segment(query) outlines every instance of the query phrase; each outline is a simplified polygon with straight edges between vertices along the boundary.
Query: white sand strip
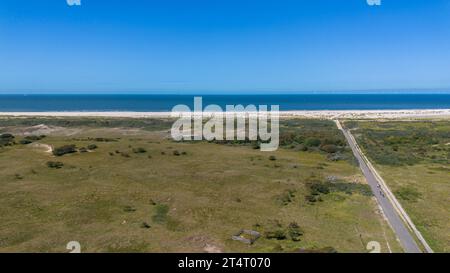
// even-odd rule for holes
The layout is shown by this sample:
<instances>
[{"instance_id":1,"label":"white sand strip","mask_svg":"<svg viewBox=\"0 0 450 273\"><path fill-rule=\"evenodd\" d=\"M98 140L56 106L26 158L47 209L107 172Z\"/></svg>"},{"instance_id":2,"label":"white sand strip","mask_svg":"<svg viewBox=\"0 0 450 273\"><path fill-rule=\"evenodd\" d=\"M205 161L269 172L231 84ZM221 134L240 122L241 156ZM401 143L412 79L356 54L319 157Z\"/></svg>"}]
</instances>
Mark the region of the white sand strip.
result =
<instances>
[{"instance_id":1,"label":"white sand strip","mask_svg":"<svg viewBox=\"0 0 450 273\"><path fill-rule=\"evenodd\" d=\"M450 109L426 109L424 110L328 110L306 111L280 111L280 117L293 117L316 118L323 118L328 119L333 118L364 119L386 119L409 118L450 118ZM25 117L111 117L134 118L166 118L171 117L172 112L132 112L112 111L106 112L62 111L55 111L53 112L0 112L0 116Z\"/></svg>"}]
</instances>

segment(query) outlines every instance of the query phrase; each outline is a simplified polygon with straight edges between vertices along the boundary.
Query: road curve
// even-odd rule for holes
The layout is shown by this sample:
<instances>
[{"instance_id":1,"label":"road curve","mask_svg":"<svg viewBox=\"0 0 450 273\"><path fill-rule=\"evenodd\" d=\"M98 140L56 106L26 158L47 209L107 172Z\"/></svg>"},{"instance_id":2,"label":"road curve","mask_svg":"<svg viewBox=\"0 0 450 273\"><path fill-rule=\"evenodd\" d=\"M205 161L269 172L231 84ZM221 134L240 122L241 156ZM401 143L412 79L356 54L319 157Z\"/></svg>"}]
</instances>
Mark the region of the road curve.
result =
<instances>
[{"instance_id":1,"label":"road curve","mask_svg":"<svg viewBox=\"0 0 450 273\"><path fill-rule=\"evenodd\" d=\"M382 186L383 182L378 179L366 162L352 135L342 127L339 121L335 118L336 125L343 133L352 150L367 181L375 197L390 225L394 231L406 253L420 253L422 252L402 219L394 205L389 198L387 198L386 193Z\"/></svg>"}]
</instances>

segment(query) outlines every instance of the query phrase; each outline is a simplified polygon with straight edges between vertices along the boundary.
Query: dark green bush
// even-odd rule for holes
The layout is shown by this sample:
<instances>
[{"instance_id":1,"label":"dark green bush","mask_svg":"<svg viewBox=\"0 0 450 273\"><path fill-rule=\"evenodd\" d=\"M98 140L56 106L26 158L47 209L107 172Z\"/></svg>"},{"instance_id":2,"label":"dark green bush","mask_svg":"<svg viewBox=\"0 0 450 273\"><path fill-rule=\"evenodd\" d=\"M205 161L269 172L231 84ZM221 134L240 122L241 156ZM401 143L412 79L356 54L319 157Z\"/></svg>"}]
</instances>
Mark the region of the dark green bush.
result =
<instances>
[{"instance_id":1,"label":"dark green bush","mask_svg":"<svg viewBox=\"0 0 450 273\"><path fill-rule=\"evenodd\" d=\"M65 145L54 149L53 152L54 155L56 156L60 156L71 153L75 153L77 150L75 145Z\"/></svg>"},{"instance_id":2,"label":"dark green bush","mask_svg":"<svg viewBox=\"0 0 450 273\"><path fill-rule=\"evenodd\" d=\"M30 144L33 142L31 140L23 139L18 142L23 145Z\"/></svg>"},{"instance_id":3,"label":"dark green bush","mask_svg":"<svg viewBox=\"0 0 450 273\"><path fill-rule=\"evenodd\" d=\"M300 237L304 234L304 232L296 222L291 222L288 227L288 234L292 241L300 241Z\"/></svg>"},{"instance_id":4,"label":"dark green bush","mask_svg":"<svg viewBox=\"0 0 450 273\"><path fill-rule=\"evenodd\" d=\"M48 167L51 168L59 169L63 167L65 165L61 162L57 161L48 161L47 164Z\"/></svg>"},{"instance_id":5,"label":"dark green bush","mask_svg":"<svg viewBox=\"0 0 450 273\"><path fill-rule=\"evenodd\" d=\"M328 194L330 191L329 187L330 185L326 183L313 183L309 185L312 196L313 195L324 194Z\"/></svg>"},{"instance_id":6,"label":"dark green bush","mask_svg":"<svg viewBox=\"0 0 450 273\"><path fill-rule=\"evenodd\" d=\"M145 153L147 152L146 149L145 149L141 147L137 148L134 148L132 149L133 153Z\"/></svg>"},{"instance_id":7,"label":"dark green bush","mask_svg":"<svg viewBox=\"0 0 450 273\"><path fill-rule=\"evenodd\" d=\"M15 174L15 178L19 180L22 180L24 177L23 176L19 174Z\"/></svg>"},{"instance_id":8,"label":"dark green bush","mask_svg":"<svg viewBox=\"0 0 450 273\"><path fill-rule=\"evenodd\" d=\"M306 138L305 145L308 147L317 147L321 144L321 140L317 138L308 138L307 140Z\"/></svg>"},{"instance_id":9,"label":"dark green bush","mask_svg":"<svg viewBox=\"0 0 450 273\"><path fill-rule=\"evenodd\" d=\"M277 229L276 229L268 231L265 232L264 235L267 239L271 239L282 240L286 239L286 232L283 228L279 228Z\"/></svg>"},{"instance_id":10,"label":"dark green bush","mask_svg":"<svg viewBox=\"0 0 450 273\"><path fill-rule=\"evenodd\" d=\"M15 138L15 136L9 133L5 133L0 135L0 139L5 140L10 140Z\"/></svg>"},{"instance_id":11,"label":"dark green bush","mask_svg":"<svg viewBox=\"0 0 450 273\"><path fill-rule=\"evenodd\" d=\"M42 139L46 137L45 135L39 135L41 136L33 135L29 135L31 136L26 136L25 139L32 141L37 141Z\"/></svg>"},{"instance_id":12,"label":"dark green bush","mask_svg":"<svg viewBox=\"0 0 450 273\"><path fill-rule=\"evenodd\" d=\"M95 144L89 144L87 147L87 149L92 150L94 150L98 148L99 147Z\"/></svg>"},{"instance_id":13,"label":"dark green bush","mask_svg":"<svg viewBox=\"0 0 450 273\"><path fill-rule=\"evenodd\" d=\"M14 144L14 139L15 137L11 134L9 133L5 133L0 135L0 147L3 146L9 146L13 144Z\"/></svg>"},{"instance_id":14,"label":"dark green bush","mask_svg":"<svg viewBox=\"0 0 450 273\"><path fill-rule=\"evenodd\" d=\"M422 195L421 194L417 189L409 187L403 187L395 191L395 195L399 197L399 198L403 200L413 202L417 202L419 198L420 199Z\"/></svg>"}]
</instances>

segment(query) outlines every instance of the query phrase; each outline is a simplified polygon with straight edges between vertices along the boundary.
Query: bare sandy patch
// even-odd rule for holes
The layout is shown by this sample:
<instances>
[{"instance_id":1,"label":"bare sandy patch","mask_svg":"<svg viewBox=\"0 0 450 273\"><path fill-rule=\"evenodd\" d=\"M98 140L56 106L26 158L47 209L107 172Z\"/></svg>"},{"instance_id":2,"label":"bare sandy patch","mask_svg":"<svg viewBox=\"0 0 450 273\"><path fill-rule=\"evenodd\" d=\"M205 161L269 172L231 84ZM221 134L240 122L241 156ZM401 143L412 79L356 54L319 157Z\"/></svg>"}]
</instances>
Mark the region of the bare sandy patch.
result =
<instances>
[{"instance_id":1,"label":"bare sandy patch","mask_svg":"<svg viewBox=\"0 0 450 273\"><path fill-rule=\"evenodd\" d=\"M42 150L47 153L51 154L53 151L53 147L50 145L42 143L32 143L28 145L31 147L37 149Z\"/></svg>"}]
</instances>

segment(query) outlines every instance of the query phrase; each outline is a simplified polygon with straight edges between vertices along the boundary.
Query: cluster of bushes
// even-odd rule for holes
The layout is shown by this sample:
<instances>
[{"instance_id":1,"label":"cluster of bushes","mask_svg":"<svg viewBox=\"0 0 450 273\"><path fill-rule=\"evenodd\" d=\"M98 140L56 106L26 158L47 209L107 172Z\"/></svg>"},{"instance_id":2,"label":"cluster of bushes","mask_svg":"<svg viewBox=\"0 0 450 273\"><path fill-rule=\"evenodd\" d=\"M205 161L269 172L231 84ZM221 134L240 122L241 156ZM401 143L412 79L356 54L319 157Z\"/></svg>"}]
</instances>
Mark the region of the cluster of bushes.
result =
<instances>
[{"instance_id":1,"label":"cluster of bushes","mask_svg":"<svg viewBox=\"0 0 450 273\"><path fill-rule=\"evenodd\" d=\"M0 147L3 146L9 146L15 144L15 136L9 133L5 133L0 135ZM19 142L19 143L24 145L32 143L36 141L38 141L46 137L45 135L29 135L31 136L26 136L22 139Z\"/></svg>"},{"instance_id":2,"label":"cluster of bushes","mask_svg":"<svg viewBox=\"0 0 450 273\"><path fill-rule=\"evenodd\" d=\"M345 160L353 161L353 156L348 147L345 137L332 121L326 120L299 120L289 120L281 121L280 130L280 143L283 147L300 151L319 151L327 153L327 158L332 161Z\"/></svg>"},{"instance_id":3,"label":"cluster of bushes","mask_svg":"<svg viewBox=\"0 0 450 273\"><path fill-rule=\"evenodd\" d=\"M86 147L82 147L78 149L77 149L76 145L72 144L70 145L66 145L59 147L58 147L53 150L53 154L56 156L62 156L66 154L74 153L78 151L78 152L83 153L88 152L88 151L97 149L99 147L95 144L91 144Z\"/></svg>"},{"instance_id":4,"label":"cluster of bushes","mask_svg":"<svg viewBox=\"0 0 450 273\"><path fill-rule=\"evenodd\" d=\"M268 223L264 228L264 232L263 233L265 238L268 239L284 240L289 239L296 242L301 240L301 236L303 236L304 232L300 226L295 222L291 222L288 226L284 226L277 220L273 220Z\"/></svg>"},{"instance_id":5,"label":"cluster of bushes","mask_svg":"<svg viewBox=\"0 0 450 273\"><path fill-rule=\"evenodd\" d=\"M417 189L409 187L403 187L395 191L395 195L399 197L401 199L407 201L413 202L417 202L421 197L422 196L420 192L417 191Z\"/></svg>"},{"instance_id":6,"label":"cluster of bushes","mask_svg":"<svg viewBox=\"0 0 450 273\"><path fill-rule=\"evenodd\" d=\"M15 136L9 133L5 133L0 135L0 147L5 146L10 146L14 144L14 142Z\"/></svg>"},{"instance_id":7,"label":"cluster of bushes","mask_svg":"<svg viewBox=\"0 0 450 273\"><path fill-rule=\"evenodd\" d=\"M408 122L407 124L398 122L381 123L369 128L359 129L355 135L368 156L378 164L394 166L412 165L417 164L425 160L435 163L449 164L449 150L446 145L450 136L449 124L444 122ZM361 126L368 126L364 124Z\"/></svg>"},{"instance_id":8,"label":"cluster of bushes","mask_svg":"<svg viewBox=\"0 0 450 273\"><path fill-rule=\"evenodd\" d=\"M335 153L339 151L339 149L336 145L332 144L327 144L320 146L320 149L325 152L328 153Z\"/></svg>"},{"instance_id":9,"label":"cluster of bushes","mask_svg":"<svg viewBox=\"0 0 450 273\"><path fill-rule=\"evenodd\" d=\"M63 145L65 146L58 147L53 150L53 154L56 156L63 156L63 155L77 152L76 145Z\"/></svg>"},{"instance_id":10,"label":"cluster of bushes","mask_svg":"<svg viewBox=\"0 0 450 273\"><path fill-rule=\"evenodd\" d=\"M125 118L109 118L97 117L93 118L89 117L80 118L74 117L54 118L40 117L34 117L32 118L2 118L1 122L5 126L34 126L42 124L45 124L49 126L68 127L77 127L108 128L140 128L146 130L165 130L170 129L173 123L173 119L151 118L137 118L133 119Z\"/></svg>"},{"instance_id":11,"label":"cluster of bushes","mask_svg":"<svg viewBox=\"0 0 450 273\"><path fill-rule=\"evenodd\" d=\"M417 157L412 146L409 146L409 150L405 149L406 150L399 151L398 145L390 146L376 140L368 139L364 136L359 138L360 146L362 146L369 157L373 160L378 164L383 165L398 166L409 165L413 165L418 163L421 161L419 157Z\"/></svg>"},{"instance_id":12,"label":"cluster of bushes","mask_svg":"<svg viewBox=\"0 0 450 273\"><path fill-rule=\"evenodd\" d=\"M33 143L34 141L38 141L46 137L45 135L39 135L41 136L34 135L30 135L32 136L26 136L18 143L23 144L25 144L23 145Z\"/></svg>"},{"instance_id":13,"label":"cluster of bushes","mask_svg":"<svg viewBox=\"0 0 450 273\"><path fill-rule=\"evenodd\" d=\"M328 194L332 192L341 192L350 195L356 193L366 196L372 196L373 194L369 186L365 184L352 183L346 182L342 182L338 181L334 182L326 181L325 182L314 180L307 183L307 186L309 190L309 194L305 196L305 200L311 204L319 201L319 202L323 201L322 196Z\"/></svg>"},{"instance_id":14,"label":"cluster of bushes","mask_svg":"<svg viewBox=\"0 0 450 273\"><path fill-rule=\"evenodd\" d=\"M347 145L345 138L340 130L338 130L334 122L327 120L315 120L292 119L288 120L280 120L280 147L302 151L306 151L310 150L315 151L322 151L331 154L339 152L344 153L349 153L346 149ZM218 144L237 145L250 145L255 149L259 149L262 143L267 142L260 139L255 140L251 140L247 137L243 140L214 140L209 142ZM336 157L338 161L341 157ZM345 158L351 158L349 157L342 157Z\"/></svg>"},{"instance_id":15,"label":"cluster of bushes","mask_svg":"<svg viewBox=\"0 0 450 273\"><path fill-rule=\"evenodd\" d=\"M280 122L280 145L304 144L307 147L319 147L320 145L333 144L337 146L345 146L346 142L344 137L333 122L328 120L308 120L297 119L293 120L284 120Z\"/></svg>"}]
</instances>

